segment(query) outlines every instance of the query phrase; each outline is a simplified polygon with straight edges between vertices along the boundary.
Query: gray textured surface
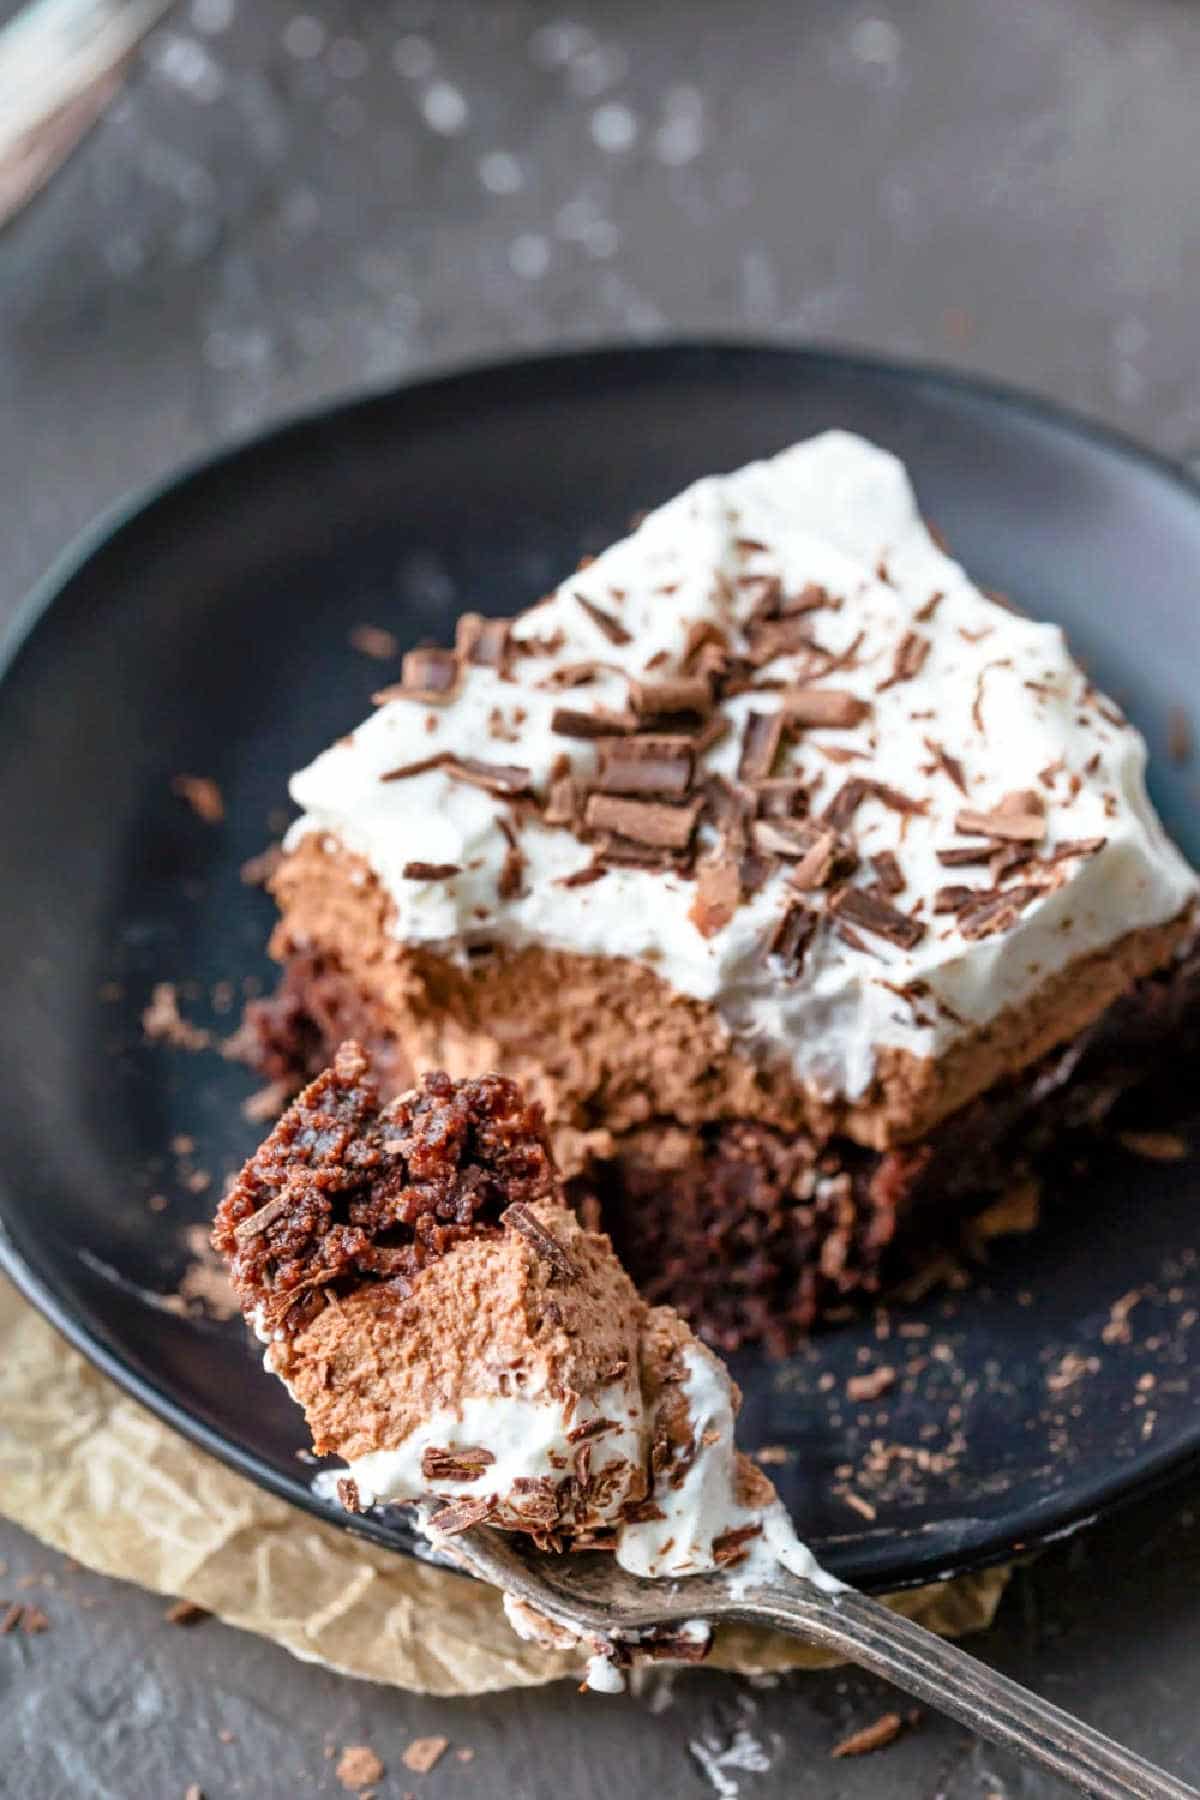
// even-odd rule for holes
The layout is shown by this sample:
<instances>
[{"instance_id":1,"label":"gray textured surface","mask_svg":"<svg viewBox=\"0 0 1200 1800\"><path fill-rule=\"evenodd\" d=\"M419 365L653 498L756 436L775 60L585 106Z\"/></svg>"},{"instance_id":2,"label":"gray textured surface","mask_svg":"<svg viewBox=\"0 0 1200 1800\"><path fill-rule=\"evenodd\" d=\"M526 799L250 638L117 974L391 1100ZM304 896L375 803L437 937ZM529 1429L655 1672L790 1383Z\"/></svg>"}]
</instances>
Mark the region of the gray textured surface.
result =
<instances>
[{"instance_id":1,"label":"gray textured surface","mask_svg":"<svg viewBox=\"0 0 1200 1800\"><path fill-rule=\"evenodd\" d=\"M124 95L54 184L0 239L0 616L97 510L191 455L324 397L476 357L557 343L710 331L847 341L955 362L1037 387L1192 461L1200 456L1200 364L1197 359L1200 12L1171 0L1049 0L1024 8L981 0L913 0L882 7L829 0L692 0L672 6L605 0L560 13L524 0L301 4L280 0L189 0L146 46ZM162 1623L160 1601L75 1572L7 1528L2 1598L22 1574L53 1575L58 1586L30 1590L52 1618L47 1635L0 1639L0 1794L54 1797L226 1796L339 1792L324 1746L370 1742L389 1766L380 1796L658 1796L1048 1796L1051 1788L933 1719L877 1758L829 1764L829 1745L888 1704L877 1683L841 1675L762 1687L701 1673L624 1701L578 1700L568 1688L451 1705L370 1690L302 1666L211 1621L186 1633ZM1200 1563L1190 1511L1179 1497L1126 1516L1018 1576L984 1654L1153 1755L1199 1772ZM435 1731L477 1754L412 1777L398 1759L411 1736Z\"/></svg>"}]
</instances>

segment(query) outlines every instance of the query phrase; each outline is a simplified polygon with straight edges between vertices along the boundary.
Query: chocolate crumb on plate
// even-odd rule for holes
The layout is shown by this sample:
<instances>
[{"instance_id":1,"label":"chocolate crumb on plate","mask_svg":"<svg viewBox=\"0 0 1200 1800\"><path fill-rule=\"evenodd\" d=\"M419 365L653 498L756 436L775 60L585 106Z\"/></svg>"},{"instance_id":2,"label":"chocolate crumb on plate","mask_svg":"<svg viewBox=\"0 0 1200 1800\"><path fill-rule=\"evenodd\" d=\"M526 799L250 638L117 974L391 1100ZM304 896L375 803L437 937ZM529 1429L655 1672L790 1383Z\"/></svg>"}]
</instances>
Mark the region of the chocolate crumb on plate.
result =
<instances>
[{"instance_id":1,"label":"chocolate crumb on plate","mask_svg":"<svg viewBox=\"0 0 1200 1800\"><path fill-rule=\"evenodd\" d=\"M346 1745L342 1751L336 1766L335 1773L342 1786L349 1792L360 1793L380 1781L385 1773L385 1767L382 1761L369 1745Z\"/></svg>"},{"instance_id":2,"label":"chocolate crumb on plate","mask_svg":"<svg viewBox=\"0 0 1200 1800\"><path fill-rule=\"evenodd\" d=\"M360 623L351 629L348 638L351 648L357 652L375 660L384 661L391 660L398 654L399 642L393 633L384 628L368 623Z\"/></svg>"},{"instance_id":3,"label":"chocolate crumb on plate","mask_svg":"<svg viewBox=\"0 0 1200 1800\"><path fill-rule=\"evenodd\" d=\"M830 1752L832 1758L852 1757L870 1753L884 1748L896 1739L902 1730L904 1721L898 1712L887 1712L870 1724L850 1734L833 1747Z\"/></svg>"},{"instance_id":4,"label":"chocolate crumb on plate","mask_svg":"<svg viewBox=\"0 0 1200 1800\"><path fill-rule=\"evenodd\" d=\"M429 1773L449 1747L449 1740L442 1736L428 1736L413 1739L402 1754L402 1760L408 1769L416 1773Z\"/></svg>"},{"instance_id":5,"label":"chocolate crumb on plate","mask_svg":"<svg viewBox=\"0 0 1200 1800\"><path fill-rule=\"evenodd\" d=\"M1194 748L1194 736L1189 715L1185 708L1176 704L1168 708L1167 739L1167 753L1173 764L1182 765L1190 761Z\"/></svg>"},{"instance_id":6,"label":"chocolate crumb on plate","mask_svg":"<svg viewBox=\"0 0 1200 1800\"><path fill-rule=\"evenodd\" d=\"M221 823L226 815L222 793L216 781L209 777L181 774L175 776L171 783L172 791L189 805L198 818L206 824L215 825Z\"/></svg>"},{"instance_id":7,"label":"chocolate crumb on plate","mask_svg":"<svg viewBox=\"0 0 1200 1800\"><path fill-rule=\"evenodd\" d=\"M165 1610L163 1617L167 1623L182 1627L189 1627L207 1620L211 1615L207 1609L188 1599L178 1599Z\"/></svg>"}]
</instances>

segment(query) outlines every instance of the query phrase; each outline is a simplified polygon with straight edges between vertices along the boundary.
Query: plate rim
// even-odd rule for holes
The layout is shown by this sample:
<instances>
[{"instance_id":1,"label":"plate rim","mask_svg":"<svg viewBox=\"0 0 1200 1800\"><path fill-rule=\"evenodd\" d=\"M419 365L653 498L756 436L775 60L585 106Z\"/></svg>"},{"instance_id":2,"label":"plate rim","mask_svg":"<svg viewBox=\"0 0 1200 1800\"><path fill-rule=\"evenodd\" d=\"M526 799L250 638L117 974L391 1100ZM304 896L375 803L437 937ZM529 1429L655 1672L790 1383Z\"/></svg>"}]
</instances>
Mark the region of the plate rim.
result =
<instances>
[{"instance_id":1,"label":"plate rim","mask_svg":"<svg viewBox=\"0 0 1200 1800\"><path fill-rule=\"evenodd\" d=\"M20 600L0 638L0 696L23 651L70 586L98 554L184 489L253 453L280 453L289 437L342 423L372 408L466 390L483 380L539 382L587 364L613 367L697 358L775 360L801 368L835 370L850 378L920 384L983 403L1089 444L1163 481L1200 509L1200 479L1183 464L1107 423L1019 385L941 364L822 342L792 343L727 335L673 334L645 342L614 340L557 346L531 355L477 356L434 367L410 380L371 384L289 411L184 460L158 479L123 492L75 534ZM20 1248L12 1231L19 1214L10 1204L10 1183L0 1175L0 1270L75 1350L171 1428L262 1489L358 1537L403 1554L414 1555L414 1535L374 1515L350 1516L301 1482L291 1482L263 1459L209 1424L102 1340L48 1285ZM1054 1495L1043 1502L1048 1518L1016 1539L1000 1526L964 1552L921 1552L922 1527L903 1537L900 1572L864 1570L857 1583L874 1591L897 1591L992 1567L1067 1538L1200 1470L1200 1418L1192 1441L1162 1447L1077 1505L1054 1507Z\"/></svg>"}]
</instances>

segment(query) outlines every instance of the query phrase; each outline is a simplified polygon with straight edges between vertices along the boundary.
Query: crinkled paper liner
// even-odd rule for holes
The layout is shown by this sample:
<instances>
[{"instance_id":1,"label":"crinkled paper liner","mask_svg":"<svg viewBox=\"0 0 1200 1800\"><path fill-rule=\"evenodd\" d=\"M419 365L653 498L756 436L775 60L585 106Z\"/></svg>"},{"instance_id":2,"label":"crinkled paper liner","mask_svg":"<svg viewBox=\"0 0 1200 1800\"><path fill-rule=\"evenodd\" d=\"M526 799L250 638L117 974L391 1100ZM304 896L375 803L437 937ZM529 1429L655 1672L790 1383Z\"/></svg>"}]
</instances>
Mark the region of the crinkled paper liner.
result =
<instances>
[{"instance_id":1,"label":"crinkled paper liner","mask_svg":"<svg viewBox=\"0 0 1200 1800\"><path fill-rule=\"evenodd\" d=\"M541 1684L579 1671L579 1658L520 1642L506 1624L498 1593L460 1576L363 1542L274 1498L197 1449L133 1401L70 1347L7 1283L0 1279L0 1510L51 1546L94 1570L193 1602L233 1625L273 1640L296 1656L353 1676L445 1697ZM901 1594L888 1603L939 1633L956 1637L990 1624L1007 1578L1001 1569ZM711 1662L744 1674L826 1666L834 1660L792 1639L747 1627L721 1628Z\"/></svg>"}]
</instances>

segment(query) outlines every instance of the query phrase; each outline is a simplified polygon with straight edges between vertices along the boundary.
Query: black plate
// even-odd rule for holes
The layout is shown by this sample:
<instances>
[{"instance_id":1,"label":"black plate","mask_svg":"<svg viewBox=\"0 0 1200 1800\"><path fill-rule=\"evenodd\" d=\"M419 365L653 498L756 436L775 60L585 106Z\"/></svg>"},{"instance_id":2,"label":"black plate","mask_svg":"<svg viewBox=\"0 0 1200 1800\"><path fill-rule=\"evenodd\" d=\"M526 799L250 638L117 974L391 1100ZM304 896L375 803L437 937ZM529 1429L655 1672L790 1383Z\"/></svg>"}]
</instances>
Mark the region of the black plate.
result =
<instances>
[{"instance_id":1,"label":"black plate","mask_svg":"<svg viewBox=\"0 0 1200 1800\"><path fill-rule=\"evenodd\" d=\"M1165 756L1167 706L1200 687L1200 492L1162 462L1029 400L932 372L818 352L687 346L577 354L476 371L364 400L294 424L191 472L98 533L47 580L10 647L0 704L0 992L4 1082L0 1122L3 1265L71 1340L172 1424L285 1498L345 1522L311 1494L299 1417L235 1324L172 1314L154 1296L172 1291L187 1260L183 1226L207 1218L222 1177L250 1151L257 1134L238 1111L250 1084L233 1063L143 1043L139 1018L154 981L185 983L183 1011L221 1033L235 1021L209 1004L215 983L269 982L270 902L239 880L239 866L269 838L290 771L363 714L382 670L346 643L356 622L388 625L405 641L445 633L461 605L511 612L622 528L629 515L706 471L726 469L832 424L864 431L909 461L924 505L977 577L1065 625L1100 681L1120 698L1152 742L1156 802L1195 860L1200 850L1194 790ZM792 1459L771 1469L822 1561L853 1582L891 1588L996 1558L1077 1525L1200 1453L1190 1333L1200 1302L1195 1252L1198 1165L1148 1163L1116 1152L1102 1187L1056 1215L1036 1239L1003 1242L971 1289L896 1313L886 1342L869 1318L828 1333L788 1365L740 1358L746 1446L783 1445ZM170 791L178 771L215 776L226 798L226 824L205 826ZM846 1378L882 1362L910 1372L877 1403L847 1403ZM837 1493L865 1456L871 1464L871 1519ZM1137 1292L1127 1331L1110 1327L1113 1302ZM370 1519L355 1528L403 1544L407 1536ZM196 1169L214 1178L202 1194L186 1184Z\"/></svg>"}]
</instances>

